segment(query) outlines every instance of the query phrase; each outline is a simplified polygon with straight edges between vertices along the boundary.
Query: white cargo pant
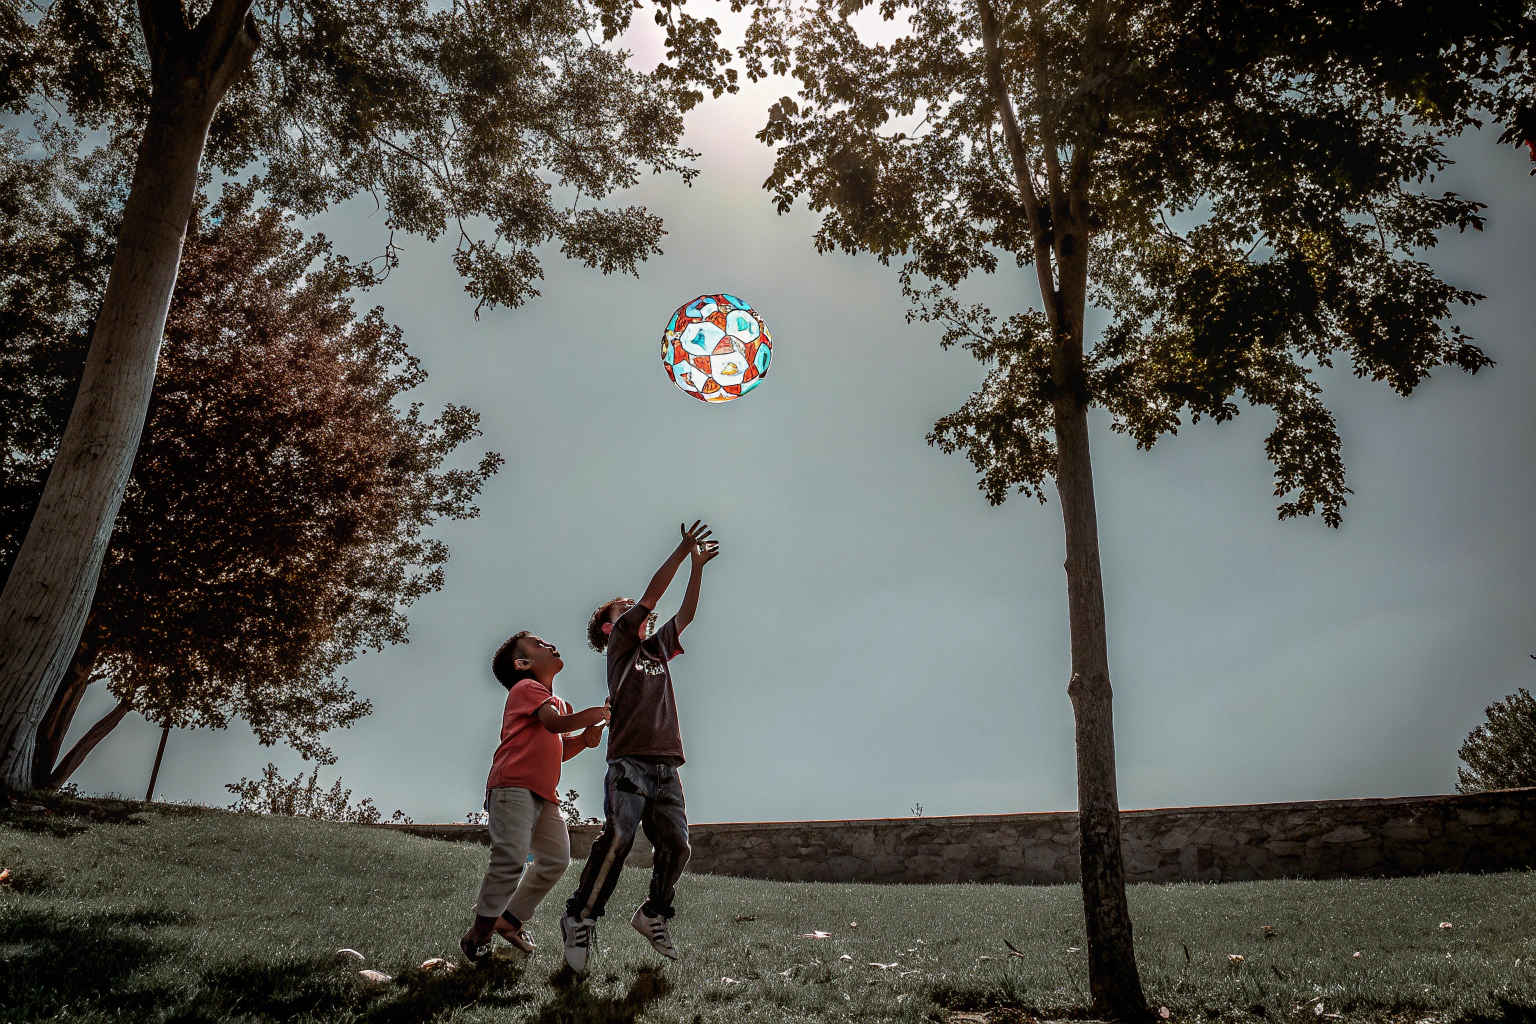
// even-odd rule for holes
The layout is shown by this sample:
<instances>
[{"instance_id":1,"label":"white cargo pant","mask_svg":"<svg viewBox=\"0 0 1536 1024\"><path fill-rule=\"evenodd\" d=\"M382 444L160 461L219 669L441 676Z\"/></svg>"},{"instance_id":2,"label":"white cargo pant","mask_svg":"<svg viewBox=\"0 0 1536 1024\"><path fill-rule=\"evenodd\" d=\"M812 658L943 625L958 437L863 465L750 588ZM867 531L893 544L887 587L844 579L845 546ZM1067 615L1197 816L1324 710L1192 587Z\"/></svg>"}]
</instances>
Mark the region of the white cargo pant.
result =
<instances>
[{"instance_id":1,"label":"white cargo pant","mask_svg":"<svg viewBox=\"0 0 1536 1024\"><path fill-rule=\"evenodd\" d=\"M569 838L566 824L557 804L537 796L525 788L499 787L488 791L486 805L491 846L490 862L482 884L475 912L478 916L497 917L506 911L524 923L532 917L538 904L563 875L570 862ZM525 865L529 851L533 854L532 865Z\"/></svg>"}]
</instances>

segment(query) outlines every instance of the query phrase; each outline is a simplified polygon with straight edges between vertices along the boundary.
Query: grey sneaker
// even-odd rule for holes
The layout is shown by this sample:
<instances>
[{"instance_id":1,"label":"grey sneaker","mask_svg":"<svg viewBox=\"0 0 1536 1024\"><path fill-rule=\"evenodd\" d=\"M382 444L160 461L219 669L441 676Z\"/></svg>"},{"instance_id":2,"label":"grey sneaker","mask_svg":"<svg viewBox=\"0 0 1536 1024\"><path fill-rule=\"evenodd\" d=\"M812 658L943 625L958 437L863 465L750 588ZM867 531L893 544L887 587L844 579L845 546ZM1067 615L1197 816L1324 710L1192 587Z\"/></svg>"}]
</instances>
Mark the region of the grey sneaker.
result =
<instances>
[{"instance_id":1,"label":"grey sneaker","mask_svg":"<svg viewBox=\"0 0 1536 1024\"><path fill-rule=\"evenodd\" d=\"M678 953L669 935L668 920L660 915L653 916L646 913L642 904L636 911L631 921L632 927L648 940L654 949L664 957L675 961L678 957Z\"/></svg>"},{"instance_id":2,"label":"grey sneaker","mask_svg":"<svg viewBox=\"0 0 1536 1024\"><path fill-rule=\"evenodd\" d=\"M566 963L575 974L584 974L587 969L590 949L595 940L596 921L588 918L576 918L566 915L561 918L560 923Z\"/></svg>"}]
</instances>

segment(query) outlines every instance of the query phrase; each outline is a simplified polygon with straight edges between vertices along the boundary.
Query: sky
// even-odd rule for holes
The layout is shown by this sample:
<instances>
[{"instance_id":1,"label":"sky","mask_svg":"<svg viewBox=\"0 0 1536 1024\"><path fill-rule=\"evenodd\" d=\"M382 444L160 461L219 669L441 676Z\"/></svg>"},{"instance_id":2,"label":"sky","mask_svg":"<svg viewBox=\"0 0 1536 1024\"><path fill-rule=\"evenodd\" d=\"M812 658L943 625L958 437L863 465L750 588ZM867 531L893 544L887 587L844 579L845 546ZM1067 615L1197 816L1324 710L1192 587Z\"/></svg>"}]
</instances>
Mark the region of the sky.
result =
<instances>
[{"instance_id":1,"label":"sky","mask_svg":"<svg viewBox=\"0 0 1536 1024\"><path fill-rule=\"evenodd\" d=\"M555 691L580 708L604 698L603 661L583 640L591 609L613 595L637 596L678 539L678 522L704 518L721 544L673 670L688 761L682 773L692 821L770 821L1066 810L1076 806L1060 505L1018 497L989 507L968 461L926 445L924 435L978 386L984 370L962 351L941 352L933 327L908 323L894 271L865 256L817 255L812 213L777 214L762 185L774 157L753 135L788 82L772 80L693 111L686 142L702 153L694 186L651 176L615 204L642 203L665 218L668 236L637 278L604 276L546 251L542 295L518 309L474 312L444 245L408 238L401 266L359 304L383 306L431 377L413 396L432 409L459 402L481 412L484 436L461 451L466 466L491 449L507 460L480 497L480 517L436 530L452 549L444 588L410 608L410 643L363 655L343 671L374 713L329 739L340 761L319 774L419 821L459 821L480 807L505 693L489 673L491 654L513 632L528 628L558 645L566 661ZM1446 368L1406 399L1340 369L1319 375L1342 434L1352 496L1338 531L1313 518L1278 522L1263 442L1273 417L1248 408L1231 424L1199 424L1140 452L1096 413L1091 428L1107 607L1121 805L1126 808L1451 793L1460 745L1488 704L1536 681L1536 347L1536 183L1524 152L1494 145L1495 129L1458 141L1444 186L1488 203L1486 231L1449 236L1427 256L1447 280L1488 296L1458 321L1498 363L1474 377ZM678 391L657 360L659 337L673 310L702 292L740 294L766 318L776 349L765 384L738 402L707 406ZM171 735L156 797L226 806L226 785L274 763L288 776L311 768L285 747L264 748L241 726ZM85 791L143 795L160 731L133 714L91 755L74 778ZM383 217L358 200L308 223L363 258L383 248ZM1032 276L1009 263L966 293L1006 314L1038 301ZM562 782L588 814L601 814L601 750L566 763ZM98 691L83 703L69 742L113 704ZM686 568L660 606L669 616L681 598Z\"/></svg>"}]
</instances>

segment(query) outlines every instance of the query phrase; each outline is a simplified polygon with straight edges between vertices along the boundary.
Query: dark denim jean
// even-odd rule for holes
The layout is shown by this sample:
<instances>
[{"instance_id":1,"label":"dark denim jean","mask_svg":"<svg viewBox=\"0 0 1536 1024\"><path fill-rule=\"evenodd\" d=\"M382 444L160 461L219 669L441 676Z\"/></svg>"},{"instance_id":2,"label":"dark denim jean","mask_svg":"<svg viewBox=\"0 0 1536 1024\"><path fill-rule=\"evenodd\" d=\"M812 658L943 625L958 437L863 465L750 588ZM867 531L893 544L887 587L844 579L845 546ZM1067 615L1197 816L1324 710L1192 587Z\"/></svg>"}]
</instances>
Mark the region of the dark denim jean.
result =
<instances>
[{"instance_id":1,"label":"dark denim jean","mask_svg":"<svg viewBox=\"0 0 1536 1024\"><path fill-rule=\"evenodd\" d=\"M690 855L684 794L676 768L622 756L610 762L605 781L604 809L606 821L590 852L577 889L567 903L568 916L602 917L639 828L653 845L654 857L647 912L671 919L676 884Z\"/></svg>"}]
</instances>

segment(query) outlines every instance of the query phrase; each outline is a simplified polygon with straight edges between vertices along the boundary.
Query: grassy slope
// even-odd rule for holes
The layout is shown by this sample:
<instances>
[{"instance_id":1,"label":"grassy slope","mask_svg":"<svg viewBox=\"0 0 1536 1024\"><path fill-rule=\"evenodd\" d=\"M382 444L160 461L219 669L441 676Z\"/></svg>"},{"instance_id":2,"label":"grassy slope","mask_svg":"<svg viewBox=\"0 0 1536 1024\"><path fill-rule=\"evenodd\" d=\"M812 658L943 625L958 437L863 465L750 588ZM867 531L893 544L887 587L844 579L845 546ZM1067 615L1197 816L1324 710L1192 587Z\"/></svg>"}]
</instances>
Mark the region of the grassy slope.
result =
<instances>
[{"instance_id":1,"label":"grassy slope","mask_svg":"<svg viewBox=\"0 0 1536 1024\"><path fill-rule=\"evenodd\" d=\"M809 885L684 876L675 928L684 959L657 972L655 955L627 925L630 910L643 898L644 876L627 872L600 933L600 949L588 984L558 991L549 984L560 960L554 920L575 876L566 878L531 926L541 949L526 967L510 963L441 979L410 970L430 956L455 957L486 855L484 849L353 827L202 811L159 812L136 824L96 824L67 837L0 824L0 864L15 871L15 884L0 893L0 1019L377 1020L639 1021L687 1024L825 1019L921 1021L942 1005L973 1008L1002 1002L1044 1010L1086 1003L1079 896L1073 887ZM1257 1014L1311 1022L1319 996L1326 1014L1535 1020L1536 954L1536 873L1381 881L1282 882L1134 887L1131 898L1147 996L1180 1018ZM332 956L343 945L366 953L369 966L400 977L406 984L371 988ZM794 937L814 929L833 933L826 941ZM1005 937L1027 955L1009 957Z\"/></svg>"}]
</instances>

